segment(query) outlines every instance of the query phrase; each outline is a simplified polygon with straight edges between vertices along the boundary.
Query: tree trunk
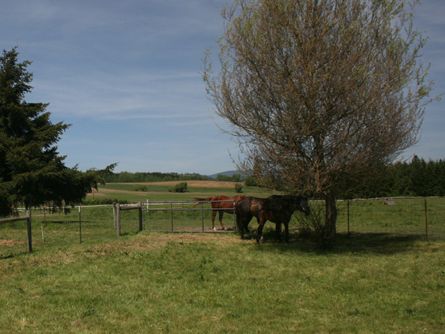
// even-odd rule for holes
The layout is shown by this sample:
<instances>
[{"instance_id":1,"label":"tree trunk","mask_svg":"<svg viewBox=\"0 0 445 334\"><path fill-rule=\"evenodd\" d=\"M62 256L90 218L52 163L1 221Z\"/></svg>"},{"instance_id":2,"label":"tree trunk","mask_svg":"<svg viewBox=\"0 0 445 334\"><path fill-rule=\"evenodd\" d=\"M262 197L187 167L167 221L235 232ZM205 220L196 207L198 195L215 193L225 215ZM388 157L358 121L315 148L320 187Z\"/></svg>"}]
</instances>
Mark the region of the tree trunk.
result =
<instances>
[{"instance_id":1,"label":"tree trunk","mask_svg":"<svg viewBox=\"0 0 445 334\"><path fill-rule=\"evenodd\" d=\"M325 219L324 238L327 239L334 239L336 234L336 223L337 217L336 198L334 194L330 192L328 192L325 196Z\"/></svg>"}]
</instances>

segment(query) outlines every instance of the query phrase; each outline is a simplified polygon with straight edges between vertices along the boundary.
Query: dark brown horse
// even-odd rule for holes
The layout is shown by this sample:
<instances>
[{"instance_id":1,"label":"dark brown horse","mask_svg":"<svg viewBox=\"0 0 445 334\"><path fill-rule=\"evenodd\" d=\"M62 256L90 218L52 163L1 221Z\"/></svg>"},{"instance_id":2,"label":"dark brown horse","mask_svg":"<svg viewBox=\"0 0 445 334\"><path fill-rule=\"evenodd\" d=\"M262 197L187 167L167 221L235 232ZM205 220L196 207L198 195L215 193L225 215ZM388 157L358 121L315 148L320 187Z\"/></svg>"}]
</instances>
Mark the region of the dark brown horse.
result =
<instances>
[{"instance_id":1,"label":"dark brown horse","mask_svg":"<svg viewBox=\"0 0 445 334\"><path fill-rule=\"evenodd\" d=\"M307 215L310 214L310 210L307 198L301 196L285 195L274 195L265 199L261 198L247 197L237 202L236 205L235 212L237 216L237 226L242 238L247 232L249 234L248 225L252 218L256 217L259 226L257 232L256 241L259 242L262 236L262 231L265 224L268 220L276 224L276 232L279 237L281 233L281 224L284 224L285 228L285 239L287 243L289 239L289 232L288 227L291 217L295 210L301 211Z\"/></svg>"},{"instance_id":2,"label":"dark brown horse","mask_svg":"<svg viewBox=\"0 0 445 334\"><path fill-rule=\"evenodd\" d=\"M205 198L196 198L194 199L200 202L210 202L212 209L212 229L216 231L215 224L215 218L217 213L218 213L220 225L222 230L225 230L225 227L223 223L223 214L225 213L234 214L234 204L238 201L247 197L245 196L231 196L233 197L227 196L222 195L220 196L216 196Z\"/></svg>"}]
</instances>

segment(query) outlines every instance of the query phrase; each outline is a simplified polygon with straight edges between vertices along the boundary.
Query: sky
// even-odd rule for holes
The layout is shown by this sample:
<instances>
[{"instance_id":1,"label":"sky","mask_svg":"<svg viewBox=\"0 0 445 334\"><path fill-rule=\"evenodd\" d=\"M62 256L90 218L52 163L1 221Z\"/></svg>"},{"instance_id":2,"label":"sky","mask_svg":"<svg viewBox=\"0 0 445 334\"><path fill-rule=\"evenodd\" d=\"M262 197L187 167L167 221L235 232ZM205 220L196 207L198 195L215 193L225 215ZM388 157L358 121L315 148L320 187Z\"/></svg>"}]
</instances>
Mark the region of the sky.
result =
<instances>
[{"instance_id":1,"label":"sky","mask_svg":"<svg viewBox=\"0 0 445 334\"><path fill-rule=\"evenodd\" d=\"M116 171L150 171L210 174L234 169L239 152L237 143L225 130L229 126L215 114L215 108L206 93L202 78L204 53L209 49L214 56L218 53L217 41L224 32L221 10L229 0L0 0L0 48L7 50L17 46L21 61L30 60L33 64L28 68L33 74L33 92L26 97L27 102L46 102L53 122L71 123L58 144L59 152L67 156L65 162L70 168L76 165L81 169L100 168L117 161ZM445 0L425 0L415 11L415 27L430 39L424 49L421 61L431 65L429 78L436 83L432 94L438 96L445 92ZM419 142L404 153L401 158L408 159L414 154L427 159L445 159L445 99L427 105Z\"/></svg>"}]
</instances>

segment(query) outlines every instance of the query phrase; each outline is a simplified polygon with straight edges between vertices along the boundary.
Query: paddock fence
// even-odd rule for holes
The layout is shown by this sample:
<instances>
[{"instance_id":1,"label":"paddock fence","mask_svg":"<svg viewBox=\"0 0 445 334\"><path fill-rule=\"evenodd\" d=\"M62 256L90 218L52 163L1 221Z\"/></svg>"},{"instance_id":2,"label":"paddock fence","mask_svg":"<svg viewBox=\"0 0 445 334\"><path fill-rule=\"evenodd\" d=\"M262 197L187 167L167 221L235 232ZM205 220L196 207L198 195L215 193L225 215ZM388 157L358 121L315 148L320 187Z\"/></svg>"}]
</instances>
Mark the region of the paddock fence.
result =
<instances>
[{"instance_id":1,"label":"paddock fence","mask_svg":"<svg viewBox=\"0 0 445 334\"><path fill-rule=\"evenodd\" d=\"M24 216L13 217L0 219L0 225L11 224L11 223L15 225L15 223L25 221L26 223L26 235L27 239L28 251L30 254L33 250L32 245L32 226L31 215L30 211L27 211ZM4 239L7 240L2 243L2 239L0 239L0 248L2 245L8 245L8 239Z\"/></svg>"},{"instance_id":2,"label":"paddock fence","mask_svg":"<svg viewBox=\"0 0 445 334\"><path fill-rule=\"evenodd\" d=\"M156 232L221 232L233 231L236 223L232 214L226 215L230 210L225 209L224 221L228 229L224 231L219 230L213 231L211 221L212 213L218 211L210 207L211 202L183 201L146 201L130 204L84 205L60 208L52 207L36 207L29 211L33 214L29 218L29 224L22 224L26 221L25 209L19 209L19 216L0 219L0 259L24 253L27 231L27 226L32 227L28 234L31 239L30 246L37 250L56 247L64 248L74 244L84 243L89 244L113 240L126 235L134 235L142 231ZM216 215L215 226L219 226L218 215Z\"/></svg>"},{"instance_id":3,"label":"paddock fence","mask_svg":"<svg viewBox=\"0 0 445 334\"><path fill-rule=\"evenodd\" d=\"M144 201L128 205L90 205L70 207L60 209L44 207L32 208L32 215L22 211L21 216L0 219L0 259L26 252L26 244L28 244L28 251L44 249L50 247L66 247L73 244L102 242L116 239L126 235L133 235L143 231L153 232L210 233L234 232L236 228L236 216L225 208L223 220L226 230L212 230L212 215L216 215L215 220L215 227L220 228L217 209L212 209L210 202L182 201L153 201L148 199ZM422 239L429 240L445 239L445 199L438 197L418 198L386 198L338 201L337 232L342 234L369 233L380 233L402 235L415 235ZM299 232L302 213L294 213L290 226L290 232L295 235ZM254 218L249 227L253 232L256 228L256 221ZM322 202L310 201L312 206L322 207ZM274 228L273 224L267 223L266 230Z\"/></svg>"},{"instance_id":4,"label":"paddock fence","mask_svg":"<svg viewBox=\"0 0 445 334\"><path fill-rule=\"evenodd\" d=\"M431 197L427 198L413 197L359 199L338 201L337 204L338 211L337 232L349 234L358 233L380 233L400 235L415 235L422 237L426 240L445 239L445 199L440 197Z\"/></svg>"}]
</instances>

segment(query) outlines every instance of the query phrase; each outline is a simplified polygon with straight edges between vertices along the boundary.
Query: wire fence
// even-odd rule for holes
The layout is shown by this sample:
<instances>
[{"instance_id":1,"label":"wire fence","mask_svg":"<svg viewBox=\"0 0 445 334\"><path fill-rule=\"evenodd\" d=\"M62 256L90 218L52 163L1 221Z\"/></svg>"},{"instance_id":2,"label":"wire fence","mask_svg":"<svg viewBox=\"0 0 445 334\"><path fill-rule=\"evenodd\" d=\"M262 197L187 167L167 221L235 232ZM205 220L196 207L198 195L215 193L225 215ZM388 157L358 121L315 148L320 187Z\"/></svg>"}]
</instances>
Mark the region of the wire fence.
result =
<instances>
[{"instance_id":1,"label":"wire fence","mask_svg":"<svg viewBox=\"0 0 445 334\"><path fill-rule=\"evenodd\" d=\"M417 235L422 236L427 240L441 239L445 238L445 200L439 197L421 198L417 197L389 198L347 200L338 202L338 209L337 232L342 233L385 233L403 235Z\"/></svg>"},{"instance_id":2,"label":"wire fence","mask_svg":"<svg viewBox=\"0 0 445 334\"><path fill-rule=\"evenodd\" d=\"M140 210L123 210L119 211L120 229L117 234L115 206L111 205L79 206L61 209L41 207L32 209L32 229L31 234L34 250L41 250L56 247L63 248L76 243L94 243L116 239L121 236L137 234L141 228L146 231L161 232L213 232L212 215L217 232L222 232L218 217L219 210L211 207L210 202L176 201L147 201L135 205ZM427 240L445 239L445 199L437 197L428 198L402 198L338 201L337 205L338 211L337 232L349 234L360 233L382 233L406 235L417 235ZM0 223L0 259L27 252L28 237L26 219L13 219L9 221L2 219ZM223 210L223 221L227 231L236 230L236 218L231 208ZM298 233L300 225L300 213L295 213L290 226L291 233ZM311 205L323 208L323 204L313 200ZM250 226L251 230L255 230L256 222L254 218ZM266 228L274 228L273 224L266 224Z\"/></svg>"}]
</instances>

